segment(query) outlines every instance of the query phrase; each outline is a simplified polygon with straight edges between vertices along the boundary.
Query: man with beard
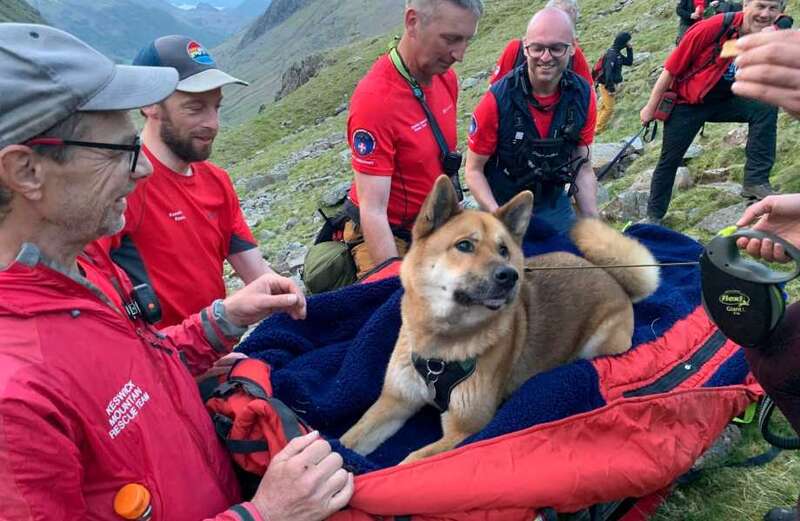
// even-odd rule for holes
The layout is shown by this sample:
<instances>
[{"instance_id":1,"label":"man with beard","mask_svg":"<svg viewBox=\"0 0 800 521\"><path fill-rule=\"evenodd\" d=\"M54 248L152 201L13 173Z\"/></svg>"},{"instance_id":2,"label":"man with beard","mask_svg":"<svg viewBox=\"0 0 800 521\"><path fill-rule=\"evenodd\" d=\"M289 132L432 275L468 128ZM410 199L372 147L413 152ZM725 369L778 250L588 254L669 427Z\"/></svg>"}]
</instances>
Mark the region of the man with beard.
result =
<instances>
[{"instance_id":1,"label":"man with beard","mask_svg":"<svg viewBox=\"0 0 800 521\"><path fill-rule=\"evenodd\" d=\"M219 126L219 113L223 86L233 84L248 85L218 69L212 57L201 44L185 36L172 35L159 38L140 51L133 61L133 65L173 67L178 70L180 80L175 93L160 103L141 109L146 121L142 133L142 151L154 166L153 176L141 184L128 200L125 229L111 239L111 255L136 284L148 283L154 290L162 307L161 327L177 324L214 299L224 297L223 262L227 259L241 279L247 284L270 271L245 220L227 172L208 161Z\"/></svg>"},{"instance_id":2,"label":"man with beard","mask_svg":"<svg viewBox=\"0 0 800 521\"><path fill-rule=\"evenodd\" d=\"M660 157L652 177L645 222L660 225L669 207L676 172L687 150L705 122L731 122L748 123L748 133L745 164L741 196L749 200L760 200L776 193L769 180L776 153L777 109L764 103L736 95L731 89L737 74L737 67L732 57L720 57L722 45L727 41L762 31L773 26L786 4L785 0L745 0L742 12L719 14L693 25L667 59L662 72L654 86L648 102L640 112L641 121L646 124L653 120L665 94L669 91L677 96L674 106L664 125Z\"/></svg>"},{"instance_id":3,"label":"man with beard","mask_svg":"<svg viewBox=\"0 0 800 521\"><path fill-rule=\"evenodd\" d=\"M580 215L595 218L598 214L596 199L597 183L591 164L590 146L594 138L596 115L595 97L587 81L567 68L574 51L574 29L570 19L561 9L549 7L537 12L529 23L524 43L526 62L513 70L492 86L483 97L474 111L469 129L465 177L472 194L483 209L492 212L523 190L534 191L534 216L542 219L560 232L568 231L575 219L570 197L574 195Z\"/></svg>"}]
</instances>

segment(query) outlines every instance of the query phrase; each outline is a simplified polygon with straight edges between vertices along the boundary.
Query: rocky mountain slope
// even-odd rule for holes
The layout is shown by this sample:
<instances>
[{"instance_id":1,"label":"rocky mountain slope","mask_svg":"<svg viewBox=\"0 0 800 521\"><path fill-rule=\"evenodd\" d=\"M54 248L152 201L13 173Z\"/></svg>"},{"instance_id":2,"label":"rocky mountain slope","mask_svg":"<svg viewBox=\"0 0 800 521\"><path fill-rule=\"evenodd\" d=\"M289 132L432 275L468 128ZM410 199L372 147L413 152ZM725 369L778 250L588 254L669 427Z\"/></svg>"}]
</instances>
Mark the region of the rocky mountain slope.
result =
<instances>
[{"instance_id":1,"label":"rocky mountain slope","mask_svg":"<svg viewBox=\"0 0 800 521\"><path fill-rule=\"evenodd\" d=\"M23 0L3 0L0 4L0 23L5 22L40 23L46 23L44 19L38 11Z\"/></svg>"},{"instance_id":2,"label":"rocky mountain slope","mask_svg":"<svg viewBox=\"0 0 800 521\"><path fill-rule=\"evenodd\" d=\"M382 34L401 23L404 0L275 0L267 11L247 29L213 50L215 56L224 69L251 82L251 87L233 90L226 97L223 119L227 122L240 123L254 116L262 105L269 104L281 88L281 78L284 71L311 55L328 55L335 49L366 37Z\"/></svg>"},{"instance_id":3,"label":"rocky mountain slope","mask_svg":"<svg viewBox=\"0 0 800 521\"><path fill-rule=\"evenodd\" d=\"M226 130L218 141L216 158L231 168L266 254L279 264L291 257L286 267L296 268L303 250L320 226L317 206L332 213L351 177L345 134L347 101L356 83L378 55L386 50L391 38L387 35L354 44L326 54L328 64L312 80L276 103L266 105L257 116L245 124ZM611 158L622 140L639 129L638 116L674 38L674 12L671 5L650 1L619 0L612 4L599 0L582 2L583 13L579 25L581 44L592 63L621 30L632 31L636 58L634 66L625 70L626 82L622 94L618 97L615 117L607 131L596 138L594 164L598 168ZM708 124L704 137L699 137L683 171L665 224L703 239L709 237L743 208L737 187L743 173L746 124ZM500 50L510 38L521 35L532 11L528 1L500 0L487 4L487 14L481 22L477 38L468 51L465 62L457 67L462 82L459 107L461 149L471 110L485 90L486 79ZM600 192L605 216L621 225L643 217L650 172L657 160L661 140L641 147L626 161L627 169L622 177L606 179ZM782 113L779 123L778 160L772 178L787 190L800 190L799 159L791 152L800 141L797 123Z\"/></svg>"}]
</instances>

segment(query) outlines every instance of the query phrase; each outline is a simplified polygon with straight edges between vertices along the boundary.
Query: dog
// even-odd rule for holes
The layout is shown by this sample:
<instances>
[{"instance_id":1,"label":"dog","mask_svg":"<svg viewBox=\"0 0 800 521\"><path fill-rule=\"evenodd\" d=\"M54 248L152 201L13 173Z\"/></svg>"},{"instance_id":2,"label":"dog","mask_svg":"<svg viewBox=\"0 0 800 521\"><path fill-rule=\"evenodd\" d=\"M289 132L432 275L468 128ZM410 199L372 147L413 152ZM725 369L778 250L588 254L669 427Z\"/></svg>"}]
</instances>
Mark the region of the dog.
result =
<instances>
[{"instance_id":1,"label":"dog","mask_svg":"<svg viewBox=\"0 0 800 521\"><path fill-rule=\"evenodd\" d=\"M656 292L660 275L656 266L612 269L597 266L655 264L654 258L647 248L597 219L580 219L571 231L572 239L585 258L566 252L554 252L525 259L521 247L533 207L533 194L526 190L493 213L460 209L451 181L442 175L426 199L412 229L412 244L399 270L404 292L401 303L402 326L390 359L379 398L340 440L343 445L365 456L399 430L405 422L427 403L437 406L442 412L442 438L410 454L401 464L417 460L451 449L489 423L502 401L532 376L576 359L623 353L630 348L634 321L632 304ZM567 267L595 269L554 269Z\"/></svg>"}]
</instances>

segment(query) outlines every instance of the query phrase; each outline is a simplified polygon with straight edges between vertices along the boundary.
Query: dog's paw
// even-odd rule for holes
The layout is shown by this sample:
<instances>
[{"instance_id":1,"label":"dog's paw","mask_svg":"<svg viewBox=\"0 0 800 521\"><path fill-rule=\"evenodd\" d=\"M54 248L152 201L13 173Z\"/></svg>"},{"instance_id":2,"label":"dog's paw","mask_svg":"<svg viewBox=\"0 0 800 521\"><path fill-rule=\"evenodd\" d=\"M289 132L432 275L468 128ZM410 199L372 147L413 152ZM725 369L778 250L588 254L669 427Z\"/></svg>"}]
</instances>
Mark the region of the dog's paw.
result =
<instances>
[{"instance_id":1,"label":"dog's paw","mask_svg":"<svg viewBox=\"0 0 800 521\"><path fill-rule=\"evenodd\" d=\"M345 433L345 434L341 436L339 441L343 446L347 448L355 451L355 448L358 440L352 428Z\"/></svg>"}]
</instances>

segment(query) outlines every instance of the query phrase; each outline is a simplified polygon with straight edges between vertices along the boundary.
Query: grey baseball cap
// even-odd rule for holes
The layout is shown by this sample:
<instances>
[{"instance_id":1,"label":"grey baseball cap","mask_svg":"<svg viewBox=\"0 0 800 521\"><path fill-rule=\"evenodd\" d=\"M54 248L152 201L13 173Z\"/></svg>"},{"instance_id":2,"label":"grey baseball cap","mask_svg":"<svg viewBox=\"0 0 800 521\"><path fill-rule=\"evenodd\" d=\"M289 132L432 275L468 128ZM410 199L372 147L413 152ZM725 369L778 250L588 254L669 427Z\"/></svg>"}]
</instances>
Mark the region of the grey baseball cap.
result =
<instances>
[{"instance_id":1,"label":"grey baseball cap","mask_svg":"<svg viewBox=\"0 0 800 521\"><path fill-rule=\"evenodd\" d=\"M215 60L203 45L189 37L178 35L171 35L158 38L139 51L133 61L133 65L154 66L165 66L174 67L178 72L180 80L176 90L192 93L210 91L230 84L249 85L244 81L236 78L218 69Z\"/></svg>"},{"instance_id":2,"label":"grey baseball cap","mask_svg":"<svg viewBox=\"0 0 800 521\"><path fill-rule=\"evenodd\" d=\"M117 65L99 52L70 34L48 26L30 24L0 23L0 147L24 142L79 111L112 111L133 109L159 102L174 92L178 79L177 71L168 67L154 68Z\"/></svg>"}]
</instances>

